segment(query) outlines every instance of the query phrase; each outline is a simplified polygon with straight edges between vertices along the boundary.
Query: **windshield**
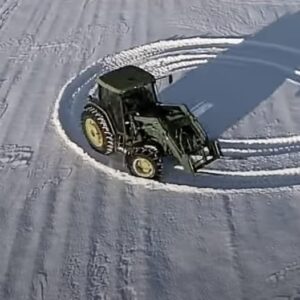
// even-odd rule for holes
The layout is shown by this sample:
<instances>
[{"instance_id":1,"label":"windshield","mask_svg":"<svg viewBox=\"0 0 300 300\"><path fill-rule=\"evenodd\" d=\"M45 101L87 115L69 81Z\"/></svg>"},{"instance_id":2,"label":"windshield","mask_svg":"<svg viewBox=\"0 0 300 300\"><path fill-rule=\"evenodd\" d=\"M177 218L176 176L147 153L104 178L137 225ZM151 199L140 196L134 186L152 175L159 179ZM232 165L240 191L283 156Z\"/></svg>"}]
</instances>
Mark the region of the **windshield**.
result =
<instances>
[{"instance_id":1,"label":"windshield","mask_svg":"<svg viewBox=\"0 0 300 300\"><path fill-rule=\"evenodd\" d=\"M144 102L156 102L156 99L153 86L151 83L148 84L142 87L139 87L127 92L124 94L124 98L133 98L142 100Z\"/></svg>"}]
</instances>

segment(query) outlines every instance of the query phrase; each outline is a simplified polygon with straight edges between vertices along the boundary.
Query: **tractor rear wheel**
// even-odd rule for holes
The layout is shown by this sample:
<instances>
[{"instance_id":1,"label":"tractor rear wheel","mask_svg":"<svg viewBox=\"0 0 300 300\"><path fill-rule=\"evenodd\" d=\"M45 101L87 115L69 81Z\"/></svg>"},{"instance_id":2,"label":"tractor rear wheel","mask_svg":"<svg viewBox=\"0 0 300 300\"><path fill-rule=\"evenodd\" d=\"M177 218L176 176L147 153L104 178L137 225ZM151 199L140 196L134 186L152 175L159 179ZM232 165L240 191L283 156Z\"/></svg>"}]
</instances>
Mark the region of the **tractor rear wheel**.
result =
<instances>
[{"instance_id":1,"label":"tractor rear wheel","mask_svg":"<svg viewBox=\"0 0 300 300\"><path fill-rule=\"evenodd\" d=\"M92 148L101 153L108 155L114 152L114 139L113 134L103 114L98 110L91 106L86 107L81 116L81 121L82 127L84 134Z\"/></svg>"},{"instance_id":2,"label":"tractor rear wheel","mask_svg":"<svg viewBox=\"0 0 300 300\"><path fill-rule=\"evenodd\" d=\"M129 170L132 175L139 177L150 179L154 179L159 180L161 176L162 172L162 158L157 148L153 146L141 146L143 147L132 148L134 149L126 153L126 157L127 165Z\"/></svg>"}]
</instances>

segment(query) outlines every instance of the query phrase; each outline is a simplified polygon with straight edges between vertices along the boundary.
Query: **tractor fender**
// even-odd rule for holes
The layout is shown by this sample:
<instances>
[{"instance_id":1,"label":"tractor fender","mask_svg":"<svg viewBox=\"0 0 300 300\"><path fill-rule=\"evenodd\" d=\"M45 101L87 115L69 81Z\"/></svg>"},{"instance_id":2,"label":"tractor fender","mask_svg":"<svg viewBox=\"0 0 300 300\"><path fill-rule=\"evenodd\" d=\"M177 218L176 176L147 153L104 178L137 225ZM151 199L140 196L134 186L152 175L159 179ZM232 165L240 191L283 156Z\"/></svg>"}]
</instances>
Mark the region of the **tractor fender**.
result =
<instances>
[{"instance_id":1,"label":"tractor fender","mask_svg":"<svg viewBox=\"0 0 300 300\"><path fill-rule=\"evenodd\" d=\"M166 152L163 146L159 142L154 139L150 139L143 142L140 142L133 144L133 147L139 147L150 148L158 150L158 151L161 155L165 155Z\"/></svg>"},{"instance_id":2,"label":"tractor fender","mask_svg":"<svg viewBox=\"0 0 300 300\"><path fill-rule=\"evenodd\" d=\"M117 136L116 135L115 129L108 115L105 110L98 105L93 102L89 102L84 106L84 110L85 109L89 107L92 107L100 111L100 112L105 118L109 126L112 133L113 133L113 137Z\"/></svg>"}]
</instances>

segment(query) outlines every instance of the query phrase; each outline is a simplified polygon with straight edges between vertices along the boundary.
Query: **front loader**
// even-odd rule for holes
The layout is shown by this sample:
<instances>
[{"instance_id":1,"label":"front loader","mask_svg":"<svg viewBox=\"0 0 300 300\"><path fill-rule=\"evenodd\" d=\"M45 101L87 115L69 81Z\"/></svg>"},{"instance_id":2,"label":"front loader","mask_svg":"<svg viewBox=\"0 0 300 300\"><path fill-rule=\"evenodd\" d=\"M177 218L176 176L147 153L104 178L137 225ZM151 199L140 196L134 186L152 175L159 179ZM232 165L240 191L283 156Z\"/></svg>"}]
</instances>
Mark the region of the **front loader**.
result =
<instances>
[{"instance_id":1,"label":"front loader","mask_svg":"<svg viewBox=\"0 0 300 300\"><path fill-rule=\"evenodd\" d=\"M87 103L82 114L82 129L91 147L103 154L108 155L119 150L125 154L125 162L131 174L140 177L152 179L160 179L162 172L163 156L173 156L184 170L195 174L203 167L221 156L220 148L217 141L210 140L199 122L185 105L169 105L158 102L154 76L142 69L134 66L126 66L105 74L97 78L95 87L90 95Z\"/></svg>"}]
</instances>

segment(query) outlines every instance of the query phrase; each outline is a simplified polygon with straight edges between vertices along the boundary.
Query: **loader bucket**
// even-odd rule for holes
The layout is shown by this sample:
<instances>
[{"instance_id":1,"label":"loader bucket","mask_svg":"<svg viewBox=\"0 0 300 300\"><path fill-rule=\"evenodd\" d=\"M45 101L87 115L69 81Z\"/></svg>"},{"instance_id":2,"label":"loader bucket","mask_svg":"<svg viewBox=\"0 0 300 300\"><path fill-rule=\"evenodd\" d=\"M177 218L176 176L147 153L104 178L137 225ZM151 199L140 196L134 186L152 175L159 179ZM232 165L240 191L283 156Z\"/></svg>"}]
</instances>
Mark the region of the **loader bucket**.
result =
<instances>
[{"instance_id":1,"label":"loader bucket","mask_svg":"<svg viewBox=\"0 0 300 300\"><path fill-rule=\"evenodd\" d=\"M219 144L217 141L211 141L207 143L207 145L200 149L199 150L197 154L190 155L189 157L189 161L192 168L193 173L196 173L202 168L206 165L217 159L221 157L221 152Z\"/></svg>"}]
</instances>

